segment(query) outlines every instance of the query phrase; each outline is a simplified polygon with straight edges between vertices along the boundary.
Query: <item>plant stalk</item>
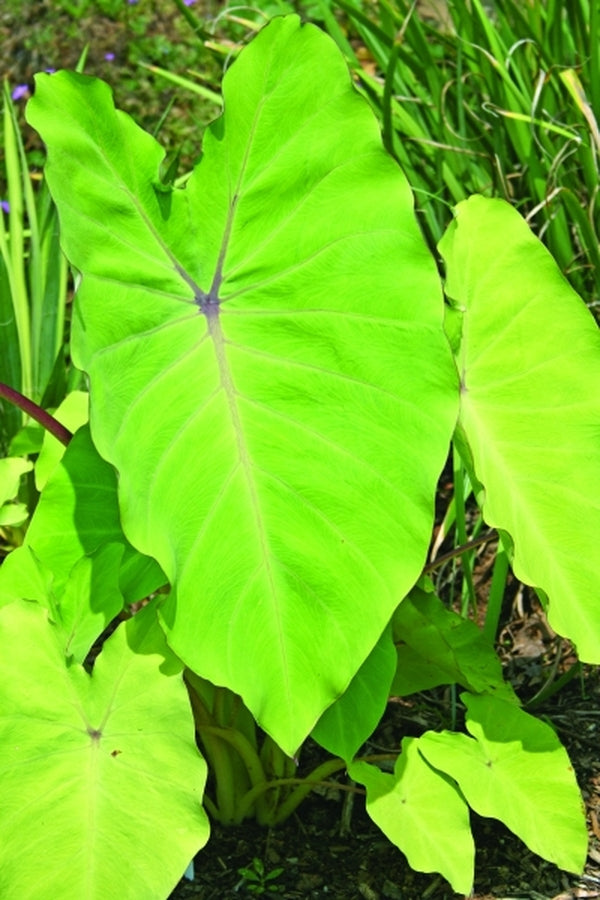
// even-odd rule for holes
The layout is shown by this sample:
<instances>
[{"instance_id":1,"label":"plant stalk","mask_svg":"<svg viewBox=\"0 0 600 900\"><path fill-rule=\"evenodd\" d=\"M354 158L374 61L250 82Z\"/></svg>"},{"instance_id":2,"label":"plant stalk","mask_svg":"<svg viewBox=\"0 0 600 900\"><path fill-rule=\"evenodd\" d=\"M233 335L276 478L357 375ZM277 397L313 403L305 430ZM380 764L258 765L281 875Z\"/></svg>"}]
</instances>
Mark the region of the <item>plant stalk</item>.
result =
<instances>
[{"instance_id":1,"label":"plant stalk","mask_svg":"<svg viewBox=\"0 0 600 900\"><path fill-rule=\"evenodd\" d=\"M64 445L67 447L73 435L71 432L50 414L18 391L1 382L0 383L0 397L3 397L10 402L15 405L36 421Z\"/></svg>"}]
</instances>

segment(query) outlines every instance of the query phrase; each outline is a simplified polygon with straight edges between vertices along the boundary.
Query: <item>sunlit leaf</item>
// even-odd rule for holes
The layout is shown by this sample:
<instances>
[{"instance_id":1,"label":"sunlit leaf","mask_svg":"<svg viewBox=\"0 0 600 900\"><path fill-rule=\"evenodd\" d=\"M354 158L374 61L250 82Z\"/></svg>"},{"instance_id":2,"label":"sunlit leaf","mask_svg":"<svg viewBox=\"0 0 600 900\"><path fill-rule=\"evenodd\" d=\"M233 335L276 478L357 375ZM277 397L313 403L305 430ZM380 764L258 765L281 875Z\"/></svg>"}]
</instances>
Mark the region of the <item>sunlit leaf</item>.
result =
<instances>
[{"instance_id":1,"label":"sunlit leaf","mask_svg":"<svg viewBox=\"0 0 600 900\"><path fill-rule=\"evenodd\" d=\"M442 330L442 306L436 269L417 227L408 184L382 148L378 124L352 85L340 51L317 29L293 16L273 20L239 56L223 81L225 113L203 137L203 158L183 189L169 192L160 180L162 148L114 106L106 84L68 73L38 76L28 116L48 147L47 179L58 207L65 252L82 276L74 318L73 355L90 377L92 433L99 452L117 468L123 528L134 546L158 560L174 589L161 610L170 645L199 675L239 693L264 728L292 754L327 706L340 696L375 645L395 607L419 576L429 540L435 486L455 419L456 372Z\"/></svg>"},{"instance_id":2,"label":"sunlit leaf","mask_svg":"<svg viewBox=\"0 0 600 900\"><path fill-rule=\"evenodd\" d=\"M449 881L455 891L467 894L472 888L475 850L470 827L468 808L460 793L451 781L428 764L419 752L420 740L405 737L402 742L402 751L397 760L393 774L388 774L365 762L354 762L347 768L351 777L367 788L367 812L384 833L406 856L411 867L421 872L439 872Z\"/></svg>"},{"instance_id":3,"label":"sunlit leaf","mask_svg":"<svg viewBox=\"0 0 600 900\"><path fill-rule=\"evenodd\" d=\"M457 357L461 380L460 432L476 476L483 487L483 513L488 524L506 530L514 542L514 571L519 579L542 590L549 598L549 620L555 631L574 640L582 660L600 664L600 605L597 599L597 563L600 528L600 332L588 309L566 282L555 262L515 210L506 203L475 196L457 206L457 217L439 245L447 266L446 293L463 316L461 345Z\"/></svg>"},{"instance_id":4,"label":"sunlit leaf","mask_svg":"<svg viewBox=\"0 0 600 900\"><path fill-rule=\"evenodd\" d=\"M118 543L109 543L102 546L93 554L80 558L73 568L61 596L53 598L56 614L55 622L66 657L80 663L84 661L94 642L102 633L123 608L123 599L119 586L119 568L125 545Z\"/></svg>"},{"instance_id":5,"label":"sunlit leaf","mask_svg":"<svg viewBox=\"0 0 600 900\"><path fill-rule=\"evenodd\" d=\"M83 426L73 437L61 460L51 474L33 516L23 545L10 553L0 568L0 605L16 598L35 599L49 606L45 598L50 585L57 596L61 594L76 563L84 556L91 555L106 544L119 543L123 545L123 555L119 565L119 587L127 602L137 601L165 583L165 578L155 561L138 553L125 538L120 523L117 495L117 482L114 469L100 457L91 440L88 426ZM46 574L40 578L40 567Z\"/></svg>"},{"instance_id":6,"label":"sunlit leaf","mask_svg":"<svg viewBox=\"0 0 600 900\"><path fill-rule=\"evenodd\" d=\"M178 660L168 650L151 608L120 626L104 646L91 676L78 665L67 667L57 631L47 620L46 612L37 604L17 601L0 609L0 790L3 802L0 823L0 895L25 900L39 900L40 896L104 900L109 897L145 900L150 897L166 897L176 884L190 859L208 840L209 826L201 805L207 767L196 749L191 711ZM130 862L139 858L140 847L144 847L143 864Z\"/></svg>"},{"instance_id":7,"label":"sunlit leaf","mask_svg":"<svg viewBox=\"0 0 600 900\"><path fill-rule=\"evenodd\" d=\"M566 752L552 728L509 702L487 695L476 696L462 693L461 698L467 707L466 727L473 737L451 732L435 733L429 732L420 738L420 750L431 765L455 779L470 806L481 815L500 819L536 853L568 871L582 872L586 856L588 839L583 805L573 770Z\"/></svg>"}]
</instances>

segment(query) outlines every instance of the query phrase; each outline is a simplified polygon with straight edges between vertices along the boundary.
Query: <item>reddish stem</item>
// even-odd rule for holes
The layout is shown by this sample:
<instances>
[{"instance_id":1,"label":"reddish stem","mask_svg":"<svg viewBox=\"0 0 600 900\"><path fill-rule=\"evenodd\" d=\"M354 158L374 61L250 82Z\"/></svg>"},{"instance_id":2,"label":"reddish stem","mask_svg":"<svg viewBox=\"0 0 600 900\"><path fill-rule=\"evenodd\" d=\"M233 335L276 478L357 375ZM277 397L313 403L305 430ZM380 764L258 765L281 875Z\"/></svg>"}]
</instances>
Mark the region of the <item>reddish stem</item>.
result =
<instances>
[{"instance_id":1,"label":"reddish stem","mask_svg":"<svg viewBox=\"0 0 600 900\"><path fill-rule=\"evenodd\" d=\"M51 415L21 393L5 384L0 381L0 396L4 398L21 409L34 419L66 446L68 445L72 437L72 433Z\"/></svg>"}]
</instances>

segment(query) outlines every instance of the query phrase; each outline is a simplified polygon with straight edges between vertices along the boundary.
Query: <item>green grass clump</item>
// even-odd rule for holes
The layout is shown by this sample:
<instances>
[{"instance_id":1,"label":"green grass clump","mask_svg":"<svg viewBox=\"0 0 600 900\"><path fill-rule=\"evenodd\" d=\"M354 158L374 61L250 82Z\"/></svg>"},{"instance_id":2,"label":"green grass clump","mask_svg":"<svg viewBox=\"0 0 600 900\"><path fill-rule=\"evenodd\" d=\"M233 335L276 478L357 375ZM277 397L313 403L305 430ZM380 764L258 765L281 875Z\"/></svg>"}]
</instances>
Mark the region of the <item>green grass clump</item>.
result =
<instances>
[{"instance_id":1,"label":"green grass clump","mask_svg":"<svg viewBox=\"0 0 600 900\"><path fill-rule=\"evenodd\" d=\"M600 305L598 236L600 220L598 154L600 150L600 16L598 4L587 0L498 0L492 5L476 0L456 0L446 3L375 0L320 0L319 17L345 52L360 85L380 116L387 147L402 165L413 188L422 225L431 247L436 245L451 217L451 206L473 193L504 197L516 206L549 248L574 287L592 305Z\"/></svg>"}]
</instances>

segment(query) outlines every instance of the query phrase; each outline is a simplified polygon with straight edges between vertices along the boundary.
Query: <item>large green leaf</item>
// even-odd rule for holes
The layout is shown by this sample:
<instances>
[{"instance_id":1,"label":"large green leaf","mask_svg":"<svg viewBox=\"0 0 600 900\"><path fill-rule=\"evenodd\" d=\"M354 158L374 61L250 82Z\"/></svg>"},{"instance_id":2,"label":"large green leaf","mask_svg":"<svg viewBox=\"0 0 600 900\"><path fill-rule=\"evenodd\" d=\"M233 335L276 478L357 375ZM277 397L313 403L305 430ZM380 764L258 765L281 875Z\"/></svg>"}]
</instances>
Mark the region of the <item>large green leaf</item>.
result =
<instances>
[{"instance_id":1,"label":"large green leaf","mask_svg":"<svg viewBox=\"0 0 600 900\"><path fill-rule=\"evenodd\" d=\"M368 814L387 836L406 856L411 867L422 872L440 872L451 884L454 890L466 894L472 889L475 850L470 827L468 807L460 793L449 779L432 768L419 753L420 740L405 737L402 742L402 751L396 762L393 774L383 773L376 767L360 760L347 767L351 777L366 787L367 793L366 805Z\"/></svg>"},{"instance_id":2,"label":"large green leaf","mask_svg":"<svg viewBox=\"0 0 600 900\"><path fill-rule=\"evenodd\" d=\"M420 738L419 748L430 764L455 779L471 807L481 815L499 819L525 842L531 850L566 870L582 872L585 861L588 841L584 810L574 773L565 750L551 727L520 709L513 703L488 695L476 696L462 693L461 698L467 706L466 726L473 737L450 732L436 733L430 731Z\"/></svg>"},{"instance_id":3,"label":"large green leaf","mask_svg":"<svg viewBox=\"0 0 600 900\"><path fill-rule=\"evenodd\" d=\"M376 643L397 604L419 576L429 538L435 485L456 415L456 371L441 329L442 305L436 270L416 225L410 191L402 174L383 150L376 120L353 88L340 51L317 29L292 16L273 20L232 65L224 80L225 113L204 136L203 158L184 188L170 191L160 180L161 148L114 107L106 84L69 73L38 76L28 115L48 147L47 179L58 207L65 251L82 276L74 319L73 354L90 377L92 434L101 454L117 468L123 528L134 546L158 560L174 588L161 611L169 642L193 671L240 694L264 728L291 754L326 708L342 692Z\"/></svg>"},{"instance_id":4,"label":"large green leaf","mask_svg":"<svg viewBox=\"0 0 600 900\"><path fill-rule=\"evenodd\" d=\"M162 900L175 885L190 859L208 840L209 827L201 803L207 768L195 746L193 721L179 661L169 651L150 607L120 627L104 646L91 676L78 665L66 666L60 637L39 605L18 600L0 610L0 793L3 802L0 820L0 896L22 900L39 900L40 896L74 900L104 900L109 897L148 900Z\"/></svg>"},{"instance_id":5,"label":"large green leaf","mask_svg":"<svg viewBox=\"0 0 600 900\"><path fill-rule=\"evenodd\" d=\"M541 243L535 238L522 218L505 202L475 197L457 206L456 219L439 245L447 266L447 294L464 317L458 361L461 378L460 428L477 477L484 489L483 513L488 523L509 533L514 542L514 571L520 579L541 589L549 597L549 620L555 630L575 641L582 660L600 664L600 612L597 565L600 515L600 331L580 298L574 293Z\"/></svg>"}]
</instances>

